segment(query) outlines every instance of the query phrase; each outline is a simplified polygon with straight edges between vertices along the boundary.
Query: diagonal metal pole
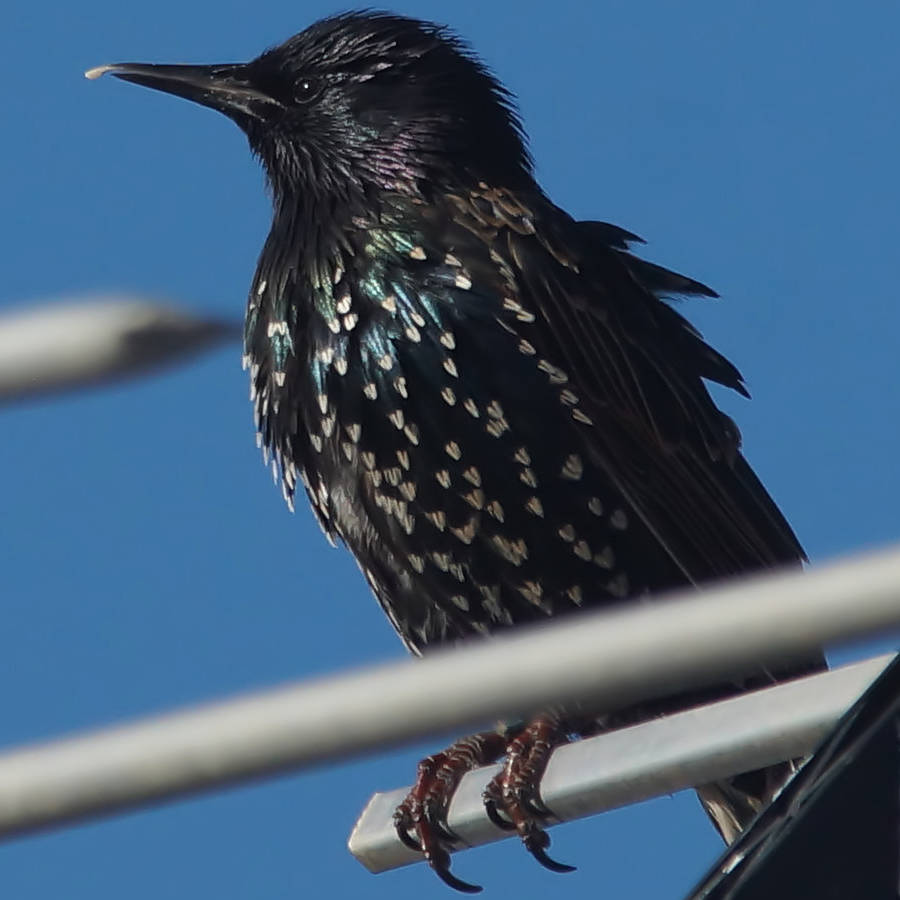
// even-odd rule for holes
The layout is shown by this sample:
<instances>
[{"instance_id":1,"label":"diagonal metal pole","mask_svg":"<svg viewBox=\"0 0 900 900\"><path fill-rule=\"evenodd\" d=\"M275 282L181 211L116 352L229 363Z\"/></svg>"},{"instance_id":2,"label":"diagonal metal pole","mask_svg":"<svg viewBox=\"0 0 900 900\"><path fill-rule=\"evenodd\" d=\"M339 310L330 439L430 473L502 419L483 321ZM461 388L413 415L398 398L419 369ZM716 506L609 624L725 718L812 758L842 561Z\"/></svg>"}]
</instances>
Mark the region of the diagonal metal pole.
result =
<instances>
[{"instance_id":1,"label":"diagonal metal pole","mask_svg":"<svg viewBox=\"0 0 900 900\"><path fill-rule=\"evenodd\" d=\"M148 300L105 297L31 306L0 313L0 405L47 393L87 386L135 375L181 361L224 341L238 338L241 328L234 323L201 317Z\"/></svg>"},{"instance_id":2,"label":"diagonal metal pole","mask_svg":"<svg viewBox=\"0 0 900 900\"><path fill-rule=\"evenodd\" d=\"M500 716L515 715L553 703L582 700L601 708L612 708L772 662L783 661L826 643L866 636L900 624L900 550L894 549L800 572L774 574L683 594L632 609L592 614L430 656L224 701L0 755L0 835L12 835L342 758L457 729L482 726Z\"/></svg>"},{"instance_id":3,"label":"diagonal metal pole","mask_svg":"<svg viewBox=\"0 0 900 900\"><path fill-rule=\"evenodd\" d=\"M555 824L582 818L807 754L827 735L841 717L894 657L887 655L594 737L556 749L541 782L541 799L554 812ZM398 839L392 814L410 789L406 787L373 795L356 824L348 842L350 852L370 871L378 873L423 860ZM464 849L516 836L515 832L499 830L486 816L482 794L499 765L471 771L464 777L450 807L448 823Z\"/></svg>"}]
</instances>

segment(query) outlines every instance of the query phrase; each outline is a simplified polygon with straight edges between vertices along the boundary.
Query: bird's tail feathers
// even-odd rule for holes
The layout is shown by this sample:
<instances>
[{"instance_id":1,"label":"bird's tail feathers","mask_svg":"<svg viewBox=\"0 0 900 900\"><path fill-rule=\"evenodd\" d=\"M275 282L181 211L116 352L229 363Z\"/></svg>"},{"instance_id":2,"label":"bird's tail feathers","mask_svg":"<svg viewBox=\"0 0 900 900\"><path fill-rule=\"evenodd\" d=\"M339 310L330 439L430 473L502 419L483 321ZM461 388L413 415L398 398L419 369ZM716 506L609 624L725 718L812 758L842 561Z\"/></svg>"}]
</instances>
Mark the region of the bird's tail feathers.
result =
<instances>
[{"instance_id":1,"label":"bird's tail feathers","mask_svg":"<svg viewBox=\"0 0 900 900\"><path fill-rule=\"evenodd\" d=\"M799 758L742 774L721 781L699 786L695 789L702 805L726 844L732 844L755 818L774 798L803 763L805 758Z\"/></svg>"}]
</instances>

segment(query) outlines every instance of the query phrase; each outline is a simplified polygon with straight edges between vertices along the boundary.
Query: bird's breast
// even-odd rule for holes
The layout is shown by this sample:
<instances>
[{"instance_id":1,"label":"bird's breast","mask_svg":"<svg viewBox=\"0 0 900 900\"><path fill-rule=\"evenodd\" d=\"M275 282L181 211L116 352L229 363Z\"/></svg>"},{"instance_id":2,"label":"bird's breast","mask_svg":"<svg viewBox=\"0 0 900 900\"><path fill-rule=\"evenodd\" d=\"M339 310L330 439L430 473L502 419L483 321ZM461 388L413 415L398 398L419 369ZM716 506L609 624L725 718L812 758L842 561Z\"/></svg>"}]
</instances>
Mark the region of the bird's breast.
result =
<instances>
[{"instance_id":1,"label":"bird's breast","mask_svg":"<svg viewBox=\"0 0 900 900\"><path fill-rule=\"evenodd\" d=\"M576 417L578 399L562 369L538 356L532 344L508 328L500 315L466 317L458 306L435 321L425 304L399 315L390 294L379 311L337 307L337 322L311 329L307 363L280 389L302 408L303 433L291 436L292 451L301 458L308 494L324 525L350 547L401 633L416 646L577 609L585 603L620 600L642 585L637 574L626 571L623 539L632 525L624 504L584 451ZM528 314L519 303L509 316Z\"/></svg>"}]
</instances>

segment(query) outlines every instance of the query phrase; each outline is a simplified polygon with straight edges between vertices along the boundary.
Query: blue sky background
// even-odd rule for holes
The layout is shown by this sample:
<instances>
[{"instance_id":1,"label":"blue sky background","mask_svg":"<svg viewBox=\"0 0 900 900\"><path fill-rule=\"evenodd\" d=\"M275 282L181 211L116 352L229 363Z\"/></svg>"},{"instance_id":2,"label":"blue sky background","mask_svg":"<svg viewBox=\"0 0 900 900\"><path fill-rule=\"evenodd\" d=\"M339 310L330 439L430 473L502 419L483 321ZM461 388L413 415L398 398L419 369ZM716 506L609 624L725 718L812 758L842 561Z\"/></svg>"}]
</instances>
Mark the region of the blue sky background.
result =
<instances>
[{"instance_id":1,"label":"blue sky background","mask_svg":"<svg viewBox=\"0 0 900 900\"><path fill-rule=\"evenodd\" d=\"M900 538L897 255L900 214L897 171L900 6L889 4L662 2L421 2L396 3L395 10L448 22L464 35L519 97L542 184L573 215L614 221L648 238L647 255L716 286L725 299L690 303L690 316L744 371L755 399L721 398L743 428L747 453L817 561ZM258 458L238 348L230 346L191 365L148 380L0 411L0 744L11 745L282 681L400 657L403 652L346 553L329 549L304 505L291 517ZM1 306L67 293L119 288L177 300L195 309L238 317L269 219L261 177L234 125L211 112L110 79L93 85L80 76L85 67L116 60L229 61L247 58L339 7L330 3L67 0L6 0L0 42ZM422 866L372 877L346 853L346 834L371 791L406 784L421 747L0 846L0 890L15 900L144 898L451 897ZM693 796L685 793L555 830L555 856L580 866L573 876L547 874L511 842L458 856L458 874L486 885L487 896L679 899L721 849Z\"/></svg>"}]
</instances>

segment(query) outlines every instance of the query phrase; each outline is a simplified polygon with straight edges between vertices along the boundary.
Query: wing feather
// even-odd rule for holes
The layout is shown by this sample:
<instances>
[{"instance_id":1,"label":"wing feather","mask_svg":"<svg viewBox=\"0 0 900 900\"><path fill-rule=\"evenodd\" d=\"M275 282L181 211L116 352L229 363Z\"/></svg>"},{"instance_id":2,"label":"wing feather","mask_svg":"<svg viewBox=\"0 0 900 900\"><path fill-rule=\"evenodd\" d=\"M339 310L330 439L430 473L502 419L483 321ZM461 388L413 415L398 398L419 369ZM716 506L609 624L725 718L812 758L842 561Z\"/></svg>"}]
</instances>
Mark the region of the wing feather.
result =
<instances>
[{"instance_id":1,"label":"wing feather","mask_svg":"<svg viewBox=\"0 0 900 900\"><path fill-rule=\"evenodd\" d=\"M581 427L585 449L618 488L690 583L803 560L803 551L793 531L740 452L740 435L734 423L716 407L704 382L713 379L747 396L741 375L731 363L703 341L697 330L662 298L670 294L716 296L707 286L632 256L625 248L636 236L605 223L575 221L543 198L518 198L505 191L482 189L470 198L468 207L482 234L487 229L502 261L512 270L520 304L538 315L539 353L567 373L573 393L592 424ZM466 223L466 198L456 198L460 221Z\"/></svg>"}]
</instances>

